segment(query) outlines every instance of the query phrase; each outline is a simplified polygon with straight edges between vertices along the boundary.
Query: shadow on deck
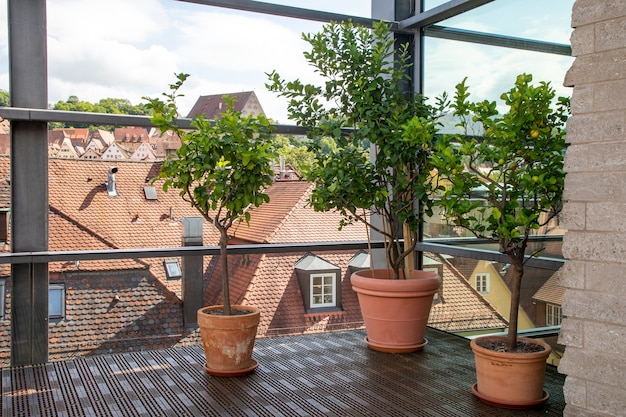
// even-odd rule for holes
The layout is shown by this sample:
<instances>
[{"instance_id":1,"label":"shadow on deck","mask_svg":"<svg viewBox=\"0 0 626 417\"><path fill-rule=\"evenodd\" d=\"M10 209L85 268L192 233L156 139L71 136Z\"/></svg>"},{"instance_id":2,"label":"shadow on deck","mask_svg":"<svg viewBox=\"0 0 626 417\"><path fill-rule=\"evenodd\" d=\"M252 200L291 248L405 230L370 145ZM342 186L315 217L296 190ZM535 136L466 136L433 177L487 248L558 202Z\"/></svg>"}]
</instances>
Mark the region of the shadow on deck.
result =
<instances>
[{"instance_id":1,"label":"shadow on deck","mask_svg":"<svg viewBox=\"0 0 626 417\"><path fill-rule=\"evenodd\" d=\"M551 397L543 407L527 411L502 410L483 404L471 394L470 387L475 381L473 357L467 340L428 328L427 335L429 343L422 352L396 355L371 351L364 343L365 332L360 330L263 339L257 340L253 356L259 363L258 369L248 376L236 378L212 377L203 370L204 356L201 346L96 356L27 367L2 368L1 395L2 417L46 416L285 416L561 416L564 408L563 389L564 376L557 373L556 368L548 365L545 388Z\"/></svg>"}]
</instances>

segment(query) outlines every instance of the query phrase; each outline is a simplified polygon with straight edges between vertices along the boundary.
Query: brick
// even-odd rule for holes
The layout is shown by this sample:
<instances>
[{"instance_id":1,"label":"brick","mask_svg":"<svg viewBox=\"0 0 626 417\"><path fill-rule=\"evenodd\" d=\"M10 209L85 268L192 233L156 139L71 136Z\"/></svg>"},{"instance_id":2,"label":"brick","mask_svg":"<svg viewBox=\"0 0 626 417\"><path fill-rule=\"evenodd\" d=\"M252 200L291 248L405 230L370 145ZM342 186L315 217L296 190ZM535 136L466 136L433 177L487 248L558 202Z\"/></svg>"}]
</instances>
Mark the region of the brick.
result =
<instances>
[{"instance_id":1,"label":"brick","mask_svg":"<svg viewBox=\"0 0 626 417\"><path fill-rule=\"evenodd\" d=\"M593 111L594 97L593 93L594 91L593 85L586 85L584 84L577 87L573 92L571 98L571 110L573 114L589 113Z\"/></svg>"},{"instance_id":2,"label":"brick","mask_svg":"<svg viewBox=\"0 0 626 417\"><path fill-rule=\"evenodd\" d=\"M559 372L565 373L570 376L588 381L603 381L605 388L614 387L621 387L621 382L624 374L626 374L626 363L614 352L609 354L586 349L573 348L568 346L562 359L559 365ZM589 404L589 393L587 392L587 404ZM587 382L587 391L589 390L589 382Z\"/></svg>"},{"instance_id":3,"label":"brick","mask_svg":"<svg viewBox=\"0 0 626 417\"><path fill-rule=\"evenodd\" d=\"M558 343L571 347L582 348L583 344L584 337L583 336L584 322L581 320L566 317L563 320L559 334Z\"/></svg>"},{"instance_id":4,"label":"brick","mask_svg":"<svg viewBox=\"0 0 626 417\"><path fill-rule=\"evenodd\" d=\"M612 51L608 51L600 54L596 53L577 57L565 76L564 85L569 86L577 86L593 83L621 79L626 77L626 69L624 66L626 59L623 48Z\"/></svg>"},{"instance_id":5,"label":"brick","mask_svg":"<svg viewBox=\"0 0 626 417\"><path fill-rule=\"evenodd\" d=\"M561 269L560 280L560 285L564 286L568 288L579 289L585 289L585 273L586 263L581 261L571 260L570 258L564 265ZM567 234L564 236L567 237Z\"/></svg>"},{"instance_id":6,"label":"brick","mask_svg":"<svg viewBox=\"0 0 626 417\"><path fill-rule=\"evenodd\" d=\"M601 413L576 407L570 404L566 404L563 415L565 417L610 417L603 413Z\"/></svg>"},{"instance_id":7,"label":"brick","mask_svg":"<svg viewBox=\"0 0 626 417\"><path fill-rule=\"evenodd\" d=\"M601 1L595 0L577 0L574 5L572 13L572 27L576 28L584 25L614 18L616 16L621 16L626 15L626 3L622 0L605 0Z\"/></svg>"},{"instance_id":8,"label":"brick","mask_svg":"<svg viewBox=\"0 0 626 417\"><path fill-rule=\"evenodd\" d=\"M569 173L565 179L564 200L572 202L589 202L612 201L622 201L623 199L621 182L626 181L626 173L577 173Z\"/></svg>"},{"instance_id":9,"label":"brick","mask_svg":"<svg viewBox=\"0 0 626 417\"><path fill-rule=\"evenodd\" d=\"M595 46L595 51L605 51L618 49L622 49L622 53L626 42L626 13L624 16L618 18L596 23L595 38L596 39Z\"/></svg>"},{"instance_id":10,"label":"brick","mask_svg":"<svg viewBox=\"0 0 626 417\"><path fill-rule=\"evenodd\" d=\"M626 327L596 322L587 322L584 322L585 348L588 349L599 352L603 352L608 355L612 355L617 352L622 352L626 343Z\"/></svg>"},{"instance_id":11,"label":"brick","mask_svg":"<svg viewBox=\"0 0 626 417\"><path fill-rule=\"evenodd\" d=\"M626 296L626 278L624 275L624 259L620 262L613 263L609 262L587 262L585 265L586 274L585 275L585 288L591 291L604 292L616 295Z\"/></svg>"},{"instance_id":12,"label":"brick","mask_svg":"<svg viewBox=\"0 0 626 417\"><path fill-rule=\"evenodd\" d=\"M563 388L565 400L567 404L573 406L582 408L586 407L586 382L585 380L568 376L565 381ZM565 356L567 356L569 352L565 352Z\"/></svg>"},{"instance_id":13,"label":"brick","mask_svg":"<svg viewBox=\"0 0 626 417\"><path fill-rule=\"evenodd\" d=\"M564 315L569 317L592 320L623 326L626 326L626 315L623 314L626 309L626 298L616 296L611 294L587 291L583 291L571 289L567 291L562 307Z\"/></svg>"},{"instance_id":14,"label":"brick","mask_svg":"<svg viewBox=\"0 0 626 417\"><path fill-rule=\"evenodd\" d=\"M570 145L567 149L564 161L564 168L567 173L575 172L588 171L589 169L589 153L587 144L582 144L580 145Z\"/></svg>"},{"instance_id":15,"label":"brick","mask_svg":"<svg viewBox=\"0 0 626 417\"><path fill-rule=\"evenodd\" d=\"M626 250L626 243L623 234L603 232L586 233L577 231L569 231L566 235L563 244L563 254L566 258L571 259L605 262L614 262L619 263L624 261L624 254Z\"/></svg>"},{"instance_id":16,"label":"brick","mask_svg":"<svg viewBox=\"0 0 626 417\"><path fill-rule=\"evenodd\" d=\"M603 142L622 141L625 131L625 111L615 111L595 114L580 114L572 116L567 122L567 142L573 144L580 144L598 142Z\"/></svg>"},{"instance_id":17,"label":"brick","mask_svg":"<svg viewBox=\"0 0 626 417\"><path fill-rule=\"evenodd\" d=\"M626 232L626 222L624 222L624 218L626 218L626 203L599 202L587 203L586 220L586 229L590 231Z\"/></svg>"},{"instance_id":18,"label":"brick","mask_svg":"<svg viewBox=\"0 0 626 417\"><path fill-rule=\"evenodd\" d=\"M585 220L586 204L582 203L566 202L563 207L562 211L559 218L559 223L560 227L570 230L585 230Z\"/></svg>"},{"instance_id":19,"label":"brick","mask_svg":"<svg viewBox=\"0 0 626 417\"><path fill-rule=\"evenodd\" d=\"M576 57L580 57L582 55L590 54L594 52L595 36L595 27L592 25L587 25L578 27L573 31L570 37L570 42L572 49L572 55Z\"/></svg>"},{"instance_id":20,"label":"brick","mask_svg":"<svg viewBox=\"0 0 626 417\"><path fill-rule=\"evenodd\" d=\"M603 171L605 172L626 171L626 142L612 142L610 143L601 143L588 146L588 166L590 171Z\"/></svg>"},{"instance_id":21,"label":"brick","mask_svg":"<svg viewBox=\"0 0 626 417\"><path fill-rule=\"evenodd\" d=\"M587 385L587 403L589 408L605 415L618 416L626 416L626 391L620 387L614 387L603 384L589 382ZM606 378L600 378L599 381L605 381L610 384L616 381L620 381L623 377L624 373L620 375L607 375ZM626 367L621 367L622 371L626 372Z\"/></svg>"},{"instance_id":22,"label":"brick","mask_svg":"<svg viewBox=\"0 0 626 417\"><path fill-rule=\"evenodd\" d=\"M594 86L594 111L605 111L622 110L626 109L626 102L624 98L626 95L626 79L622 79L609 82L599 83ZM626 48L621 52L624 56L622 63L622 67L626 67Z\"/></svg>"}]
</instances>

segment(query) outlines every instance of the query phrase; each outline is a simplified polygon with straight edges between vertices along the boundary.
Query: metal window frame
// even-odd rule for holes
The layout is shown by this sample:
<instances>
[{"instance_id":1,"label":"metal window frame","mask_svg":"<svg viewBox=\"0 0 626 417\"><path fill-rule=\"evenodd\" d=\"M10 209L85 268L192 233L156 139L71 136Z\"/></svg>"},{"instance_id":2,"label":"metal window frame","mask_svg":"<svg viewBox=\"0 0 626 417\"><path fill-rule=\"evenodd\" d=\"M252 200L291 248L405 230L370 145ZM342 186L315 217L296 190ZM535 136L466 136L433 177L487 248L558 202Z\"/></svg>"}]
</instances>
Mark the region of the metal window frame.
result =
<instances>
[{"instance_id":1,"label":"metal window frame","mask_svg":"<svg viewBox=\"0 0 626 417\"><path fill-rule=\"evenodd\" d=\"M8 0L9 60L11 107L0 108L0 117L11 120L12 254L0 258L0 263L12 263L11 365L16 366L48 362L48 262L57 257L67 260L128 258L131 252L137 257L153 257L157 252L149 250L112 251L48 252L48 221L47 122L62 121L73 123L86 122L97 124L151 126L149 117L51 111L47 109L47 23L46 0ZM249 0L180 0L186 2L324 22L350 19L354 22L369 25L381 18L380 14L392 15L387 21L395 34L412 40L415 65L412 77L415 91L422 92L423 56L423 36L438 36L461 41L469 41L470 35L480 43L524 49L525 45L530 45L543 52L558 53L550 45L561 47L561 53L566 53L567 46L529 40L522 40L490 34L473 34L460 30L439 30L432 24L488 3L486 0L451 0L429 11L423 11L423 1L407 0L372 0L372 19L311 10ZM420 242L418 251L439 249L448 254L457 253L459 248ZM276 125L276 133L301 134L307 130L297 126ZM185 248L161 250L166 256L179 255ZM485 256L493 260L494 254L477 254L472 257ZM180 120L179 124L182 128L189 120ZM411 8L417 2L420 10L415 11ZM263 247L248 252L269 250ZM545 267L554 267L554 263L547 262ZM396 15L405 15L398 19Z\"/></svg>"}]
</instances>

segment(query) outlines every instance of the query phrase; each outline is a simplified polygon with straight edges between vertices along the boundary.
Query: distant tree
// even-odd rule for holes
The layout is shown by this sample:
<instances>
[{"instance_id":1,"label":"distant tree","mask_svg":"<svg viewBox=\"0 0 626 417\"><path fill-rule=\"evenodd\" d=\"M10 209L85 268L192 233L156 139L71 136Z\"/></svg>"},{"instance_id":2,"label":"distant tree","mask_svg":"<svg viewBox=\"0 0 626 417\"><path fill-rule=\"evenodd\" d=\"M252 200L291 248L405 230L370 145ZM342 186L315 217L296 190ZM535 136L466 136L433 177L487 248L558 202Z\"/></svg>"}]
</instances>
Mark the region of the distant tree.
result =
<instances>
[{"instance_id":1,"label":"distant tree","mask_svg":"<svg viewBox=\"0 0 626 417\"><path fill-rule=\"evenodd\" d=\"M9 106L9 93L8 91L0 90L0 106Z\"/></svg>"},{"instance_id":2,"label":"distant tree","mask_svg":"<svg viewBox=\"0 0 626 417\"><path fill-rule=\"evenodd\" d=\"M99 100L96 104L85 101L81 101L77 96L72 95L65 101L58 101L52 108L55 110L85 112L105 113L112 114L145 115L150 115L150 111L146 108L145 104L133 105L129 100L120 98L108 98ZM49 124L50 128L89 128L90 130L103 129L110 130L112 126L104 126L81 124L59 123L55 122Z\"/></svg>"},{"instance_id":3,"label":"distant tree","mask_svg":"<svg viewBox=\"0 0 626 417\"><path fill-rule=\"evenodd\" d=\"M309 151L304 141L293 135L274 135L274 147L278 155L285 157L285 162L293 167L293 168L298 174L302 175L305 169L314 163L314 154Z\"/></svg>"}]
</instances>

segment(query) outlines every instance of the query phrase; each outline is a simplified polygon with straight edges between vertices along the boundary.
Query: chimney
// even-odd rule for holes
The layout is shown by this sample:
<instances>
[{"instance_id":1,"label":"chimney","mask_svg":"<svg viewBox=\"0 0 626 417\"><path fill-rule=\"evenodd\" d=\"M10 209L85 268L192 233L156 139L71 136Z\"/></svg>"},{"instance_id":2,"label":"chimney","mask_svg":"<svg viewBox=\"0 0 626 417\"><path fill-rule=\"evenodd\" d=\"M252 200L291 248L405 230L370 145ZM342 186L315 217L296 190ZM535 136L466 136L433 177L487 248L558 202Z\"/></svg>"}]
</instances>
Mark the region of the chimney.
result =
<instances>
[{"instance_id":1,"label":"chimney","mask_svg":"<svg viewBox=\"0 0 626 417\"><path fill-rule=\"evenodd\" d=\"M182 257L182 274L181 289L183 305L183 322L186 327L192 327L197 325L197 310L202 307L203 299L203 255L188 255ZM181 217L181 221L184 227L182 240L183 246L187 247L192 246L203 246L203 228L204 218L200 217Z\"/></svg>"},{"instance_id":2,"label":"chimney","mask_svg":"<svg viewBox=\"0 0 626 417\"><path fill-rule=\"evenodd\" d=\"M285 158L284 156L280 156L279 159L279 177L280 179L284 179L285 177Z\"/></svg>"},{"instance_id":3,"label":"chimney","mask_svg":"<svg viewBox=\"0 0 626 417\"><path fill-rule=\"evenodd\" d=\"M106 183L107 191L109 196L112 197L118 196L118 193L116 189L115 180L115 174L118 170L118 168L116 167L109 167L108 172L108 179Z\"/></svg>"}]
</instances>

